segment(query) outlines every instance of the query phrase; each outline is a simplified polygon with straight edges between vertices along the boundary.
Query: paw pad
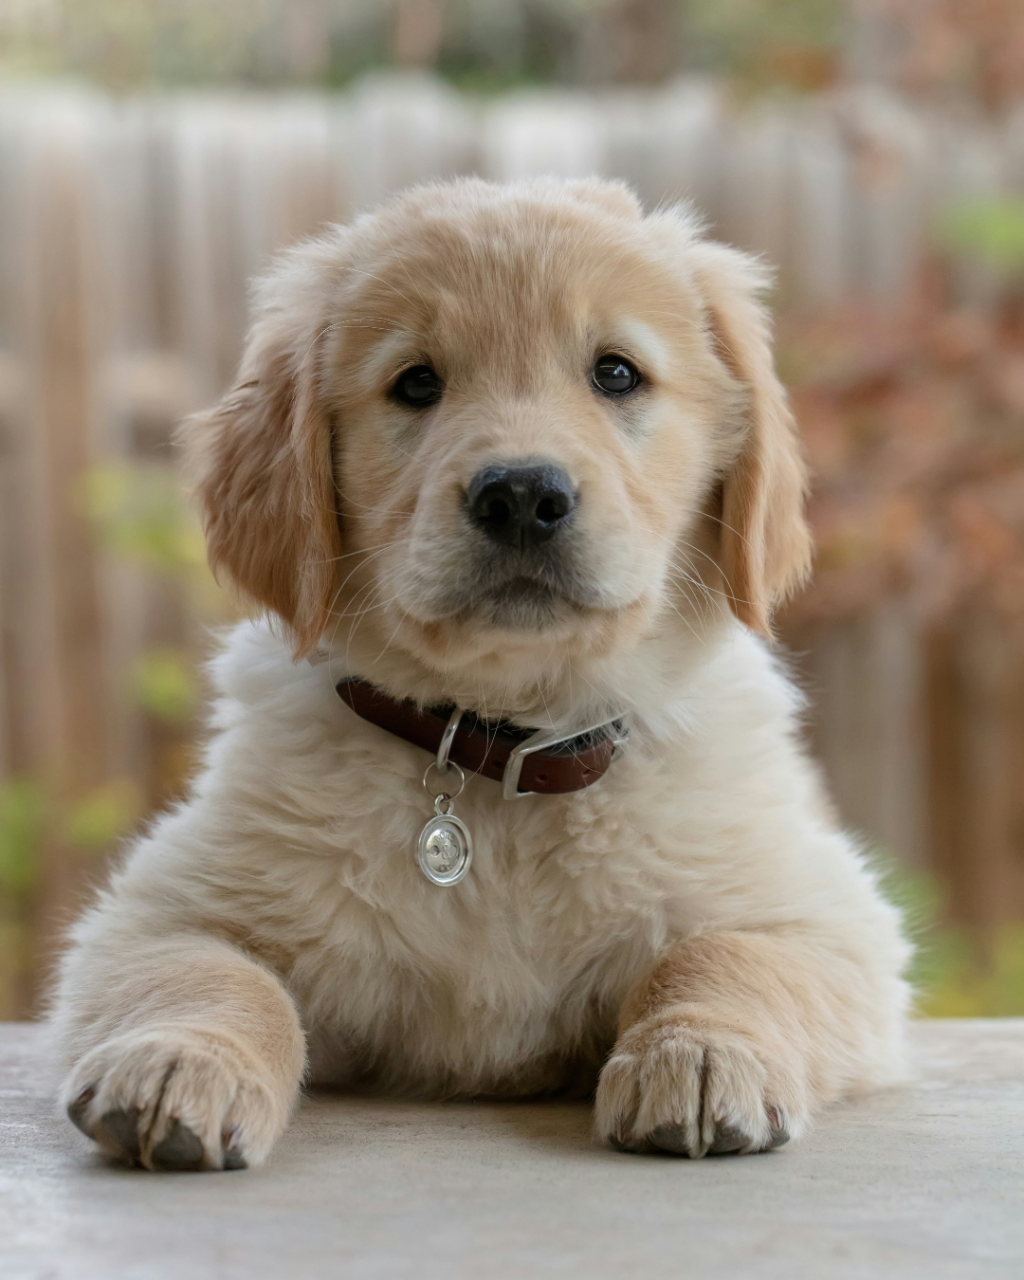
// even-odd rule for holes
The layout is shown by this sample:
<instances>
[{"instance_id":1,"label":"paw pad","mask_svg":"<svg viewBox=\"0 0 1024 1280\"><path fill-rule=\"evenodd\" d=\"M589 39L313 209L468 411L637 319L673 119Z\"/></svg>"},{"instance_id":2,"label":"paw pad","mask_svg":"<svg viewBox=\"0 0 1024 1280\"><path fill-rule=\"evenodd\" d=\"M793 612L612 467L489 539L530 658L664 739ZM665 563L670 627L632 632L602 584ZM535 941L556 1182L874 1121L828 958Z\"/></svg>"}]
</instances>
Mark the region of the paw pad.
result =
<instances>
[{"instance_id":1,"label":"paw pad","mask_svg":"<svg viewBox=\"0 0 1024 1280\"><path fill-rule=\"evenodd\" d=\"M154 1147L150 1157L153 1168L161 1171L194 1170L201 1170L206 1165L206 1153L202 1141L189 1127L174 1118L163 1138Z\"/></svg>"},{"instance_id":2,"label":"paw pad","mask_svg":"<svg viewBox=\"0 0 1024 1280\"><path fill-rule=\"evenodd\" d=\"M141 1153L141 1148L138 1130L138 1124L141 1113L137 1107L107 1111L100 1119L99 1124L129 1158L138 1159Z\"/></svg>"}]
</instances>

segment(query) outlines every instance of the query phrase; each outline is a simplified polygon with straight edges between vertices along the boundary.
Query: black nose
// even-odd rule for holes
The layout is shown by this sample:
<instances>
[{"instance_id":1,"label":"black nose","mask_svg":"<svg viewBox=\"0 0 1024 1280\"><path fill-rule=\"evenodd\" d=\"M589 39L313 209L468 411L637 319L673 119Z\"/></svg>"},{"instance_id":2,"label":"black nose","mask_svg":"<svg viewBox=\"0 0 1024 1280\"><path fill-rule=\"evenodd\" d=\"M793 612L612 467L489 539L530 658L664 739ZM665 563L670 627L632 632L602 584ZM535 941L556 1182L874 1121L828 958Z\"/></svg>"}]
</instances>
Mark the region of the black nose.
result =
<instances>
[{"instance_id":1,"label":"black nose","mask_svg":"<svg viewBox=\"0 0 1024 1280\"><path fill-rule=\"evenodd\" d=\"M570 522L576 503L571 481L565 471L555 465L491 465L479 471L470 484L467 497L467 509L470 520L491 540L502 545L525 549L545 543Z\"/></svg>"}]
</instances>

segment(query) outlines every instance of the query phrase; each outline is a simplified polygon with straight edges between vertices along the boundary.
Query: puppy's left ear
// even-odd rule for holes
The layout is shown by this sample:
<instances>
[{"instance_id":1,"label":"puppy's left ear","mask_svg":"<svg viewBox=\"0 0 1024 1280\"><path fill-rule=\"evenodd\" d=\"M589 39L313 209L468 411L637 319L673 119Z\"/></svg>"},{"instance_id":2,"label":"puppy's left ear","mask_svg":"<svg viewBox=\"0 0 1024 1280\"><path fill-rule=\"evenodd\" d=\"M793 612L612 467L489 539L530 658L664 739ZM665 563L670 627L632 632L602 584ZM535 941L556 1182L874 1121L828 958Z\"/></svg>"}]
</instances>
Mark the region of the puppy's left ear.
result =
<instances>
[{"instance_id":1,"label":"puppy's left ear","mask_svg":"<svg viewBox=\"0 0 1024 1280\"><path fill-rule=\"evenodd\" d=\"M812 542L804 514L808 477L786 392L775 373L768 314L760 299L770 281L758 261L737 250L709 241L694 245L695 277L701 293L716 354L745 392L745 428L740 450L723 482L719 558L733 613L748 626L770 638L772 610L805 581L811 566Z\"/></svg>"},{"instance_id":2,"label":"puppy's left ear","mask_svg":"<svg viewBox=\"0 0 1024 1280\"><path fill-rule=\"evenodd\" d=\"M314 242L289 252L258 288L256 314L234 387L210 410L194 415L181 428L187 467L203 516L209 562L215 573L224 569L246 596L284 621L291 635L296 659L313 650L329 624L334 597L337 559L341 552L329 422L321 394L322 310L318 304L331 261L330 245Z\"/></svg>"}]
</instances>

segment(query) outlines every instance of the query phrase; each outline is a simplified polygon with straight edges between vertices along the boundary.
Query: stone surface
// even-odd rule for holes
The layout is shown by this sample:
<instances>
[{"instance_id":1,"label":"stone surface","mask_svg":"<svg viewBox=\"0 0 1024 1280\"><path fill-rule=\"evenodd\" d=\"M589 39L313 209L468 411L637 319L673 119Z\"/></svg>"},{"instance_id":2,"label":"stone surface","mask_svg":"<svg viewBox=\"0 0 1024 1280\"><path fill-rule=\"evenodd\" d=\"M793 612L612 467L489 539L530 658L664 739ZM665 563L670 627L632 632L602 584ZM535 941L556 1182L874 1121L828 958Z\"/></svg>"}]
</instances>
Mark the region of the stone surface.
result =
<instances>
[{"instance_id":1,"label":"stone surface","mask_svg":"<svg viewBox=\"0 0 1024 1280\"><path fill-rule=\"evenodd\" d=\"M25 1025L0 1025L0 1278L43 1280L198 1280L456 1278L495 1280L559 1277L688 1277L945 1280L956 1277L1024 1277L1024 1020L923 1023L914 1027L917 1074L913 1085L833 1108L803 1142L766 1155L688 1161L668 1156L629 1156L602 1149L590 1137L590 1108L576 1104L431 1104L332 1096L308 1097L269 1163L261 1170L218 1174L152 1174L105 1163L55 1110L41 1031Z\"/></svg>"}]
</instances>

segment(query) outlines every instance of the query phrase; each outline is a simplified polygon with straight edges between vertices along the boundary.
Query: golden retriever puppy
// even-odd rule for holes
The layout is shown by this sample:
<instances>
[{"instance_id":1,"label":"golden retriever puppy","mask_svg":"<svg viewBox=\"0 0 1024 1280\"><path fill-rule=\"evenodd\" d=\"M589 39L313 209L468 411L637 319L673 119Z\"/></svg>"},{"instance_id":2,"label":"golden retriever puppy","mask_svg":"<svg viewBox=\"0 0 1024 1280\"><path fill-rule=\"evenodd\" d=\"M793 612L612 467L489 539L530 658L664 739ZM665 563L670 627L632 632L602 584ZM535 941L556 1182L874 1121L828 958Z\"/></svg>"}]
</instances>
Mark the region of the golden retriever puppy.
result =
<instances>
[{"instance_id":1,"label":"golden retriever puppy","mask_svg":"<svg viewBox=\"0 0 1024 1280\"><path fill-rule=\"evenodd\" d=\"M853 840L838 828L798 737L801 699L767 645L772 607L808 572L804 469L784 393L773 371L761 267L739 251L708 241L685 209L644 214L628 190L614 183L537 181L504 187L474 180L421 188L285 254L256 291L254 323L236 384L217 406L187 423L184 443L205 521L210 561L263 610L264 620L238 626L212 667L217 693L205 762L186 801L156 821L73 932L53 1012L68 1072L62 1100L75 1124L105 1150L152 1168L236 1168L263 1162L286 1124L303 1080L432 1096L519 1096L595 1087L597 1134L624 1151L761 1152L795 1138L828 1099L899 1077L908 948Z\"/></svg>"}]
</instances>

